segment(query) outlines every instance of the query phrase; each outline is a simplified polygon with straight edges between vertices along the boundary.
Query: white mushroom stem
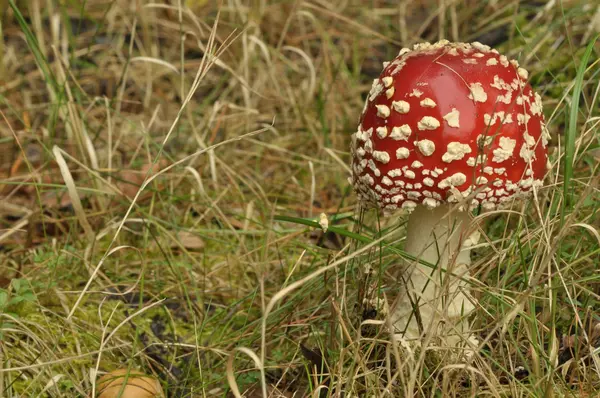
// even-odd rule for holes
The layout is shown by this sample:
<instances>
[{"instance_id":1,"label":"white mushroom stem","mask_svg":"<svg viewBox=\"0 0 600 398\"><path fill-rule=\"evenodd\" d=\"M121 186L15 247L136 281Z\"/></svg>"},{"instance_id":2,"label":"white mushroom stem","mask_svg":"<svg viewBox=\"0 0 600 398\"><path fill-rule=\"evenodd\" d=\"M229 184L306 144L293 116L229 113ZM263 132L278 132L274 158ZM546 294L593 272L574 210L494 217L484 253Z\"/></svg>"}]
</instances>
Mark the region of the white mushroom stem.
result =
<instances>
[{"instance_id":1,"label":"white mushroom stem","mask_svg":"<svg viewBox=\"0 0 600 398\"><path fill-rule=\"evenodd\" d=\"M410 216L407 229L407 236L404 249L407 253L434 266L434 268L412 260L403 273L402 288L394 313L393 321L397 332L402 333L406 339L417 339L423 334L435 334L452 335L461 340L459 335L468 328L465 317L475 308L468 297L468 285L464 278L468 276L470 261L470 248L461 247L470 223L468 212L458 211L455 206L444 204L431 210L421 205L417 206ZM438 334L439 320L448 322L441 328L442 332ZM454 327L458 328L459 333L452 332Z\"/></svg>"}]
</instances>

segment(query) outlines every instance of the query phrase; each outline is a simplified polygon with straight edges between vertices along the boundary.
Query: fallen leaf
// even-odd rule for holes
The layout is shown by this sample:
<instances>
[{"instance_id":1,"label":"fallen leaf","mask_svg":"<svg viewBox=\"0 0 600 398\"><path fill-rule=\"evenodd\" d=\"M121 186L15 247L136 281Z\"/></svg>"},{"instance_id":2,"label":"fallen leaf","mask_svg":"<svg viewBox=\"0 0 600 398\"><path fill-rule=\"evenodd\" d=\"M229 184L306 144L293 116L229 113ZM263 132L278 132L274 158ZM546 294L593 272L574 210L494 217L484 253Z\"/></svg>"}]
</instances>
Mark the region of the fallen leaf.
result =
<instances>
[{"instance_id":1,"label":"fallen leaf","mask_svg":"<svg viewBox=\"0 0 600 398\"><path fill-rule=\"evenodd\" d=\"M163 159L158 161L156 164L146 164L139 169L141 170L123 170L119 175L119 180L115 184L121 191L126 196L130 199L133 199L144 182L149 169L152 169L150 175L154 175L167 165L167 161Z\"/></svg>"},{"instance_id":2,"label":"fallen leaf","mask_svg":"<svg viewBox=\"0 0 600 398\"><path fill-rule=\"evenodd\" d=\"M205 243L203 239L191 232L185 231L180 231L177 235L178 241L171 244L171 248L177 248L182 246L186 249L191 250L197 250L205 248Z\"/></svg>"}]
</instances>

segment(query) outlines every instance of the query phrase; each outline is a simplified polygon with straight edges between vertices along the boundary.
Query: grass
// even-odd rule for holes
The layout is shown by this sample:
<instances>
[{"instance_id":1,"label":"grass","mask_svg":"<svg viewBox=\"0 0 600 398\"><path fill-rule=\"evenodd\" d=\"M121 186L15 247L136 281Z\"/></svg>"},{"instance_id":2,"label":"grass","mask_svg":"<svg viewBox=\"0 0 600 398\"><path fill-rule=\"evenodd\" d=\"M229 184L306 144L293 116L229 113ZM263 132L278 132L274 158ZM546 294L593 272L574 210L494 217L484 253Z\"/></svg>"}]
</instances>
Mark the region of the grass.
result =
<instances>
[{"instance_id":1,"label":"grass","mask_svg":"<svg viewBox=\"0 0 600 398\"><path fill-rule=\"evenodd\" d=\"M139 369L158 378L169 396L350 396L511 397L596 396L600 390L599 350L600 258L598 169L600 157L598 5L582 0L547 2L416 1L398 5L385 1L331 3L316 1L243 2L177 1L10 1L0 3L0 248L0 396L89 396L97 375L119 368ZM405 218L381 218L373 211L358 210L348 182L349 140L372 80L403 45L440 39L487 42L526 66L535 89L542 94L551 141L551 172L534 200L499 211L474 215L485 225L480 243L474 248L472 289L480 304L474 317L482 348L468 366L451 361L441 347L413 356L387 333L385 313L395 294L388 270L402 254ZM329 231L320 231L319 214L328 214Z\"/></svg>"}]
</instances>

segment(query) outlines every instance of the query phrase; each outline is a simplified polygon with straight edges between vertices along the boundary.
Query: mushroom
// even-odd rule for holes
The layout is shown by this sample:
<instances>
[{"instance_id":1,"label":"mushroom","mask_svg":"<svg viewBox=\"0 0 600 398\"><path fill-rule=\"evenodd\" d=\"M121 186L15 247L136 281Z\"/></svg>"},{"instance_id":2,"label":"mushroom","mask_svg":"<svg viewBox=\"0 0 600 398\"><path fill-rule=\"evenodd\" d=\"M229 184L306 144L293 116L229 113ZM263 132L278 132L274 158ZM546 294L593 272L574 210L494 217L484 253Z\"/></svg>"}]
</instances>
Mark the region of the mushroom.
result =
<instances>
[{"instance_id":1,"label":"mushroom","mask_svg":"<svg viewBox=\"0 0 600 398\"><path fill-rule=\"evenodd\" d=\"M548 135L544 122L541 98L527 82L528 74L517 62L480 43L455 43L442 41L415 45L412 49L404 48L393 61L385 63L380 77L374 80L359 122L358 131L352 135L352 183L361 203L390 213L401 208L410 213L404 251L419 260L410 263L392 319L396 329L406 339L416 339L429 329L435 334L440 320L455 322L446 332L455 326L462 335L468 328L465 317L474 307L466 281L470 259L468 232L470 221L470 210L474 208L493 209L518 196L525 196L541 184L546 170Z\"/></svg>"},{"instance_id":2,"label":"mushroom","mask_svg":"<svg viewBox=\"0 0 600 398\"><path fill-rule=\"evenodd\" d=\"M97 381L97 398L160 398L165 397L163 389L158 381L135 370L121 369L117 369L106 374Z\"/></svg>"}]
</instances>

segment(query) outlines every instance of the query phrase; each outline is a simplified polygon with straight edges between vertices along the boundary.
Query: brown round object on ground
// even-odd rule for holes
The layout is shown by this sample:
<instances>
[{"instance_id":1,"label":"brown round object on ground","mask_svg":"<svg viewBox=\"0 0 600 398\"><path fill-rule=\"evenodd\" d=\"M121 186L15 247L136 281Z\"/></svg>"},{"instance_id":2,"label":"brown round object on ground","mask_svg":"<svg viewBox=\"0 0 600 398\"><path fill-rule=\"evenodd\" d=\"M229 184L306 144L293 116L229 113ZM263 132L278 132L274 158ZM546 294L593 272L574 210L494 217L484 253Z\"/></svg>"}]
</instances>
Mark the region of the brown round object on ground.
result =
<instances>
[{"instance_id":1,"label":"brown round object on ground","mask_svg":"<svg viewBox=\"0 0 600 398\"><path fill-rule=\"evenodd\" d=\"M155 379L135 370L119 369L108 373L101 377L97 382L96 388L97 398L159 398L166 397L159 382Z\"/></svg>"}]
</instances>

